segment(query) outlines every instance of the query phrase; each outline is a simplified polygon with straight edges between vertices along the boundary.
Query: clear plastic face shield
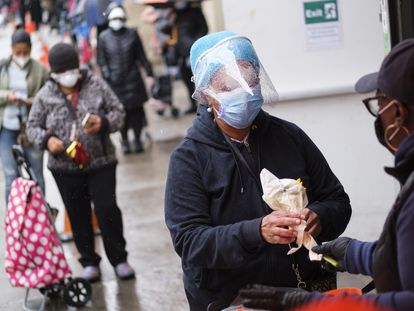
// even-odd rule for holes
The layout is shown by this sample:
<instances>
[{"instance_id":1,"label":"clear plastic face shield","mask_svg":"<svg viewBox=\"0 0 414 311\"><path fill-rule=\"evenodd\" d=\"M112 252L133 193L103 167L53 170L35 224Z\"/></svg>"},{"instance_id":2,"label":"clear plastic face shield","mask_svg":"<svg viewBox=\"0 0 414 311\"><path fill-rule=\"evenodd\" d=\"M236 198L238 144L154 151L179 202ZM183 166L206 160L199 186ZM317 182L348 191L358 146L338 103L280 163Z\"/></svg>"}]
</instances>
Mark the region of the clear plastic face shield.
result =
<instances>
[{"instance_id":1,"label":"clear plastic face shield","mask_svg":"<svg viewBox=\"0 0 414 311\"><path fill-rule=\"evenodd\" d=\"M267 74L260 62L254 49L249 39L241 36L233 36L222 40L213 47L202 54L197 60L193 69L193 81L195 84L195 91L192 98L201 101L205 101L207 96L213 98L222 106L224 101L231 98L240 100L243 98L248 101L250 97L254 97L256 101L260 99L261 104L274 104L278 99L278 94Z\"/></svg>"}]
</instances>

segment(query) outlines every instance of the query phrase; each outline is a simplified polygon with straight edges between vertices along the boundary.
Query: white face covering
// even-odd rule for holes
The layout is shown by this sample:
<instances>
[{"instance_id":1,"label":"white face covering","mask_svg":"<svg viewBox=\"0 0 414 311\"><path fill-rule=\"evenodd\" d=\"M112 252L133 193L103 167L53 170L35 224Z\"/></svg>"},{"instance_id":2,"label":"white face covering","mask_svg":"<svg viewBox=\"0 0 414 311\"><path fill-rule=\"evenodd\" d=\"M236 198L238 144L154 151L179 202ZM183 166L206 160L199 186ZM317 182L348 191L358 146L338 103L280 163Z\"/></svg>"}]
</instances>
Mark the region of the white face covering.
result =
<instances>
[{"instance_id":1,"label":"white face covering","mask_svg":"<svg viewBox=\"0 0 414 311\"><path fill-rule=\"evenodd\" d=\"M21 68L22 68L27 64L30 59L30 56L22 57L17 56L13 56L13 59L17 65Z\"/></svg>"},{"instance_id":2,"label":"white face covering","mask_svg":"<svg viewBox=\"0 0 414 311\"><path fill-rule=\"evenodd\" d=\"M79 69L72 69L74 70L69 70L65 72L57 74L56 73L52 73L52 78L57 82L64 87L71 88L75 86L78 81L80 77L80 74Z\"/></svg>"},{"instance_id":3,"label":"white face covering","mask_svg":"<svg viewBox=\"0 0 414 311\"><path fill-rule=\"evenodd\" d=\"M108 25L109 25L110 28L115 31L118 31L124 27L125 23L125 22L119 19L112 19L114 20L110 20Z\"/></svg>"}]
</instances>

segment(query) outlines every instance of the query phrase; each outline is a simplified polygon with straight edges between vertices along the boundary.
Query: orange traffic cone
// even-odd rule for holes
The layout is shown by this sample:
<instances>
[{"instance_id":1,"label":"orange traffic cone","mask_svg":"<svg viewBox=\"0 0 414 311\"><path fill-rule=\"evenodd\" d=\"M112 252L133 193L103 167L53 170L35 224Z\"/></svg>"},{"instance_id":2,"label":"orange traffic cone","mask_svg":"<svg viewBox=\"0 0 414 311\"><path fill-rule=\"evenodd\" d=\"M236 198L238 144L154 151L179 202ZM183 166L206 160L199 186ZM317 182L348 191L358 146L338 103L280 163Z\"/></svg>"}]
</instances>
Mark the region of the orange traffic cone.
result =
<instances>
[{"instance_id":1,"label":"orange traffic cone","mask_svg":"<svg viewBox=\"0 0 414 311\"><path fill-rule=\"evenodd\" d=\"M63 233L60 234L60 240L63 242L69 242L73 240L73 236L70 221L66 211L65 209L64 222L64 229ZM98 222L95 213L93 209L92 210L92 215L91 220L94 232L95 235L99 235L100 233Z\"/></svg>"},{"instance_id":2,"label":"orange traffic cone","mask_svg":"<svg viewBox=\"0 0 414 311\"><path fill-rule=\"evenodd\" d=\"M41 44L41 49L40 47L41 53L39 59L47 68L49 66L48 61L48 48L47 43L46 45L42 39Z\"/></svg>"},{"instance_id":3,"label":"orange traffic cone","mask_svg":"<svg viewBox=\"0 0 414 311\"><path fill-rule=\"evenodd\" d=\"M41 54L39 60L46 66L48 66L48 46L45 44L43 44L41 48L42 53Z\"/></svg>"},{"instance_id":4,"label":"orange traffic cone","mask_svg":"<svg viewBox=\"0 0 414 311\"><path fill-rule=\"evenodd\" d=\"M31 16L29 12L26 12L25 15L25 31L31 34L32 33L36 31L36 26L35 22L32 21Z\"/></svg>"}]
</instances>

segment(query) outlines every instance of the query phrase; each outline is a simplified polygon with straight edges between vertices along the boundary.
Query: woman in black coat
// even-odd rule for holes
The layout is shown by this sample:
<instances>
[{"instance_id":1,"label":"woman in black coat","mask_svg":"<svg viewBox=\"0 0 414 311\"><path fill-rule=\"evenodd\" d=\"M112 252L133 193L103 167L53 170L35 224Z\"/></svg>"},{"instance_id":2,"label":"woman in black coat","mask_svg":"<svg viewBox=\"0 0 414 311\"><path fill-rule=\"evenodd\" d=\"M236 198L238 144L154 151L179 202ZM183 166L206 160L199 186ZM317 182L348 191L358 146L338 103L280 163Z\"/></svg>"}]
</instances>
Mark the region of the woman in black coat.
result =
<instances>
[{"instance_id":1,"label":"woman in black coat","mask_svg":"<svg viewBox=\"0 0 414 311\"><path fill-rule=\"evenodd\" d=\"M130 149L127 134L129 128L133 129L135 137L135 152L143 152L143 147L140 139L142 127L145 125L145 113L143 107L144 102L148 99L144 82L141 76L139 67L140 65L144 67L148 76L153 76L152 67L146 57L141 40L136 30L125 27L126 15L125 11L121 5L114 3L107 8L107 13L109 28L100 34L98 44L98 63L101 68L102 74L104 78L112 88L124 106L126 113L126 118L124 127L121 131L122 139L122 149L125 154L130 153Z\"/></svg>"}]
</instances>

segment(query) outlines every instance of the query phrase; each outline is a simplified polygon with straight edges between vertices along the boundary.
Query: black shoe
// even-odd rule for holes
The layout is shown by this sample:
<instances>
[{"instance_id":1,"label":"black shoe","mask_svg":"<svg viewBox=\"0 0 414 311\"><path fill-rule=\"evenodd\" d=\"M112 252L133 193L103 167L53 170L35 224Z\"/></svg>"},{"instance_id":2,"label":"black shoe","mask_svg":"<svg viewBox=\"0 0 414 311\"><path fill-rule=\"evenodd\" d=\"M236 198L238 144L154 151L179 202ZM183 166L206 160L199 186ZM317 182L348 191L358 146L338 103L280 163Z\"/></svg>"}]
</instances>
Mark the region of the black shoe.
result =
<instances>
[{"instance_id":1,"label":"black shoe","mask_svg":"<svg viewBox=\"0 0 414 311\"><path fill-rule=\"evenodd\" d=\"M122 142L122 151L124 155L132 153L131 152L130 147L128 142Z\"/></svg>"},{"instance_id":2,"label":"black shoe","mask_svg":"<svg viewBox=\"0 0 414 311\"><path fill-rule=\"evenodd\" d=\"M196 106L192 106L192 107L185 111L184 114L189 115L187 114L192 114L196 113L197 109L197 108Z\"/></svg>"},{"instance_id":3,"label":"black shoe","mask_svg":"<svg viewBox=\"0 0 414 311\"><path fill-rule=\"evenodd\" d=\"M135 144L135 150L134 148L135 153L140 153L144 152L144 149L142 143L140 141L136 141Z\"/></svg>"},{"instance_id":4,"label":"black shoe","mask_svg":"<svg viewBox=\"0 0 414 311\"><path fill-rule=\"evenodd\" d=\"M177 108L173 107L171 110L171 114L173 118L178 118L179 116L179 110Z\"/></svg>"}]
</instances>

